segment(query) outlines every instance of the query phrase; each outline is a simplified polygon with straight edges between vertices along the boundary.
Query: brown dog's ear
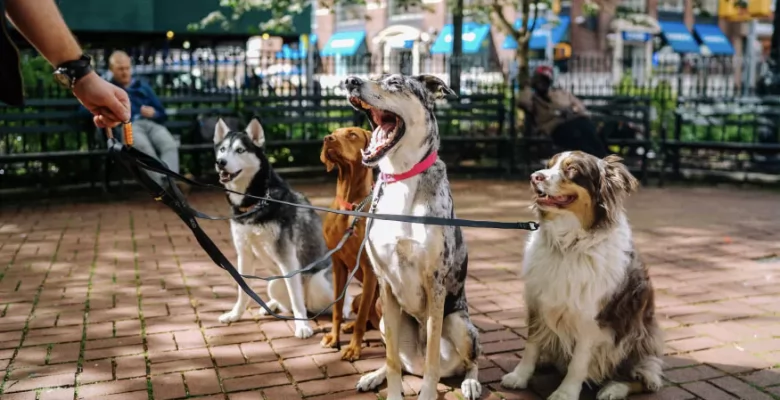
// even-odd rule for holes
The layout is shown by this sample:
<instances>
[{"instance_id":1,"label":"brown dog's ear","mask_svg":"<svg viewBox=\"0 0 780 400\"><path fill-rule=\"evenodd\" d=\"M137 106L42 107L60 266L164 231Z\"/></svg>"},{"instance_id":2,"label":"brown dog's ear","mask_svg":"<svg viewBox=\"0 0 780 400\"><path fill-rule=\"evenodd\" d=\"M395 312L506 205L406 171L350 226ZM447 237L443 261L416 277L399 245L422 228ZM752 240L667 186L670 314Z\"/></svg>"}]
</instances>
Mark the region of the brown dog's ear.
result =
<instances>
[{"instance_id":1,"label":"brown dog's ear","mask_svg":"<svg viewBox=\"0 0 780 400\"><path fill-rule=\"evenodd\" d=\"M625 195L630 194L636 191L639 185L638 181L630 172L622 162L622 158L613 154L614 155L609 155L602 160L604 164L604 171L603 175L602 186L605 190L609 190L610 185L615 191L622 191Z\"/></svg>"},{"instance_id":2,"label":"brown dog's ear","mask_svg":"<svg viewBox=\"0 0 780 400\"><path fill-rule=\"evenodd\" d=\"M372 132L365 129L359 128L358 129L359 133L363 135L365 139L365 143L364 149L368 148L369 145L371 140L372 134Z\"/></svg>"},{"instance_id":3,"label":"brown dog's ear","mask_svg":"<svg viewBox=\"0 0 780 400\"><path fill-rule=\"evenodd\" d=\"M321 162L325 165L326 169L327 172L331 172L335 166L335 164L328 159L326 153L326 149L324 145L323 146L320 157Z\"/></svg>"},{"instance_id":4,"label":"brown dog's ear","mask_svg":"<svg viewBox=\"0 0 780 400\"><path fill-rule=\"evenodd\" d=\"M599 161L601 173L598 191L598 197L597 206L600 208L605 220L601 221L605 224L609 224L615 221L619 213L623 208L623 199L638 189L638 182L629 171L622 162L622 158L616 155L610 155Z\"/></svg>"}]
</instances>

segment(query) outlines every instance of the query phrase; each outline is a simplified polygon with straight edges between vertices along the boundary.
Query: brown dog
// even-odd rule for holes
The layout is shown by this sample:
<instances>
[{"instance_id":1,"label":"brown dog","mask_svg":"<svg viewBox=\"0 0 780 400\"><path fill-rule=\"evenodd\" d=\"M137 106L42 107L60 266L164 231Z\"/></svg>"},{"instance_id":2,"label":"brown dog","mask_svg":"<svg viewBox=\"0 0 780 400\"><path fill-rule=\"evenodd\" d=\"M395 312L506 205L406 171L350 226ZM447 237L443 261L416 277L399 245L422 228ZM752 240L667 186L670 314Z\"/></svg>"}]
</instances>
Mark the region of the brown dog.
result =
<instances>
[{"instance_id":1,"label":"brown dog","mask_svg":"<svg viewBox=\"0 0 780 400\"><path fill-rule=\"evenodd\" d=\"M338 165L337 195L330 207L341 210L352 210L371 193L373 181L372 170L363 165L361 150L367 147L372 133L356 127L338 129L324 139L321 155L321 160L329 172ZM379 329L379 317L376 306L378 295L377 280L365 248L360 258L360 270L355 273L355 277L362 282L363 290L362 294L354 299L352 309L358 308L355 323L345 324L343 331L347 333L352 329L353 335L349 345L342 350L342 359L353 361L360 358L363 339L369 319L374 328ZM344 289L348 275L355 266L359 249L365 234L365 220L361 220L357 225L354 233L340 250L332 255L334 290L334 298L338 297ZM354 219L349 216L330 213L325 216L323 228L325 239L329 248L335 248ZM342 319L343 298L332 307L332 331L323 338L322 345L328 347L335 347L339 344Z\"/></svg>"}]
</instances>

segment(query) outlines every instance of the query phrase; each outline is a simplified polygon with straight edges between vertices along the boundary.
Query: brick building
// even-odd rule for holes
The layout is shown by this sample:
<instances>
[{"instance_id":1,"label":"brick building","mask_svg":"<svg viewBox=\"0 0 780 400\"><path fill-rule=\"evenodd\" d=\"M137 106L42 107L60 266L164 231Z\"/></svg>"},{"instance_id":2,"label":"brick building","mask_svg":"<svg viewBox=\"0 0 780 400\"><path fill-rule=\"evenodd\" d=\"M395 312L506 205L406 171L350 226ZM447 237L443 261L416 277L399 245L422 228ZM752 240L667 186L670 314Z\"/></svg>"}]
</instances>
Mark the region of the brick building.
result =
<instances>
[{"instance_id":1,"label":"brick building","mask_svg":"<svg viewBox=\"0 0 780 400\"><path fill-rule=\"evenodd\" d=\"M682 54L690 53L708 56L742 56L748 23L731 23L718 18L718 0L622 0L616 10L598 10L594 16L583 15L584 0L562 1L558 16L559 26L553 29L551 36L557 47L566 48L576 57L587 57L643 60L648 67L660 57L679 59ZM322 56L348 59L371 56L374 68L386 64L384 70L389 73L393 67L389 61L395 57L408 58L412 67L403 72L414 73L438 54L445 56L451 51L451 13L445 0L422 0L428 11L420 7L403 10L397 6L395 0L382 0L379 4L370 1L368 5L338 5L333 13L330 9L314 9L312 32L317 34ZM508 40L496 25L481 26L473 22L464 27L464 53L472 52L481 56L474 63L488 69L495 67L497 61L512 59L514 52L513 40ZM544 31L533 34L531 41L532 57L543 57L547 39ZM771 25L764 22L759 26L759 35L765 42L771 34ZM504 15L511 21L520 16L513 9L504 9ZM463 21L470 22L467 15Z\"/></svg>"}]
</instances>

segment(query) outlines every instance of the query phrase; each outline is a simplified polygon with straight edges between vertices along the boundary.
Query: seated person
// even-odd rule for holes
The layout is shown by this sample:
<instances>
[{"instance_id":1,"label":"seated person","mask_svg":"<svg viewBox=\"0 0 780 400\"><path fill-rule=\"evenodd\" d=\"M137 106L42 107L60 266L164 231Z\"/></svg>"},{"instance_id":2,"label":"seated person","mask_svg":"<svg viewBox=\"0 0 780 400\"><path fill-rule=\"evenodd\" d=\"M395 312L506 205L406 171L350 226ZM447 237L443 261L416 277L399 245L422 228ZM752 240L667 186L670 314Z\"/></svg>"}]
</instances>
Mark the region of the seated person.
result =
<instances>
[{"instance_id":1,"label":"seated person","mask_svg":"<svg viewBox=\"0 0 780 400\"><path fill-rule=\"evenodd\" d=\"M178 146L174 138L166 127L162 124L167 118L166 112L159 99L149 85L140 80L132 78L131 58L124 51L114 51L109 58L109 69L113 76L110 82L126 90L131 101L131 118L133 130L133 147L165 163L171 171L179 173L180 168ZM152 172L148 173L162 186L164 175ZM114 137L122 138L122 126L114 127ZM179 188L183 191L189 191L187 185L177 181Z\"/></svg>"},{"instance_id":2,"label":"seated person","mask_svg":"<svg viewBox=\"0 0 780 400\"><path fill-rule=\"evenodd\" d=\"M601 158L607 156L607 149L598 137L595 126L589 118L587 110L580 100L571 93L559 88L553 88L553 71L551 67L544 65L537 67L531 80L531 84L522 91L517 100L517 105L533 118L536 133L550 135L554 144L564 150L579 150Z\"/></svg>"}]
</instances>

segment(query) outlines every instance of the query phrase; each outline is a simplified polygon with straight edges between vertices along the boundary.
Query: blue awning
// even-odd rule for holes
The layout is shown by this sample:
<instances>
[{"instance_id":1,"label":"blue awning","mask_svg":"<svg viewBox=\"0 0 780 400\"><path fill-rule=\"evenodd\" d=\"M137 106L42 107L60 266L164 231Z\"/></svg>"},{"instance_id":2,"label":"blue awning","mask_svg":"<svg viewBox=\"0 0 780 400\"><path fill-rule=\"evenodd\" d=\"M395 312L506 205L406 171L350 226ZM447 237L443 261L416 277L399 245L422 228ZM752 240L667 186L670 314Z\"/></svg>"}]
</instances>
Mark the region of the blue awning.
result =
<instances>
[{"instance_id":1,"label":"blue awning","mask_svg":"<svg viewBox=\"0 0 780 400\"><path fill-rule=\"evenodd\" d=\"M358 50L365 42L366 32L364 31L350 31L348 32L337 32L331 37L321 52L321 56L325 57L332 56L352 56L356 54Z\"/></svg>"},{"instance_id":2,"label":"blue awning","mask_svg":"<svg viewBox=\"0 0 780 400\"><path fill-rule=\"evenodd\" d=\"M292 49L288 44L284 44L281 51L277 52L276 58L281 59L288 59L293 60L302 59L306 58L306 51L303 47L296 49Z\"/></svg>"},{"instance_id":3,"label":"blue awning","mask_svg":"<svg viewBox=\"0 0 780 400\"><path fill-rule=\"evenodd\" d=\"M660 21L659 23L663 37L675 52L680 53L699 53L700 51L699 46L684 23L678 22Z\"/></svg>"},{"instance_id":4,"label":"blue awning","mask_svg":"<svg viewBox=\"0 0 780 400\"><path fill-rule=\"evenodd\" d=\"M560 43L569 28L570 21L570 17L566 16L559 16L557 23L550 31L543 26L548 22L545 17L534 18L530 18L528 28L534 27L531 36L529 44L529 48L533 50L544 50L547 46L547 35L551 33L552 45ZM507 36L502 46L505 49L517 49L517 43L512 37ZM522 19L516 19L514 26L515 29L520 29L523 23Z\"/></svg>"},{"instance_id":5,"label":"blue awning","mask_svg":"<svg viewBox=\"0 0 780 400\"><path fill-rule=\"evenodd\" d=\"M298 49L293 49L289 44L283 44L281 51L276 53L276 58L281 59L287 59L291 60L304 59L306 58L306 47L303 42L298 42ZM313 46L314 44L315 53L316 51L317 35L310 35L310 41Z\"/></svg>"},{"instance_id":6,"label":"blue awning","mask_svg":"<svg viewBox=\"0 0 780 400\"><path fill-rule=\"evenodd\" d=\"M694 31L702 43L706 45L713 55L723 55L728 56L734 54L734 50L729 40L717 25L697 24L694 27Z\"/></svg>"},{"instance_id":7,"label":"blue awning","mask_svg":"<svg viewBox=\"0 0 780 400\"><path fill-rule=\"evenodd\" d=\"M488 43L488 39L490 32L490 26L485 24L480 24L472 22L468 22L462 24L462 52L465 54L472 54L477 53L483 48L487 47ZM431 54L451 54L453 49L453 32L454 28L452 23L444 26L431 48Z\"/></svg>"}]
</instances>

